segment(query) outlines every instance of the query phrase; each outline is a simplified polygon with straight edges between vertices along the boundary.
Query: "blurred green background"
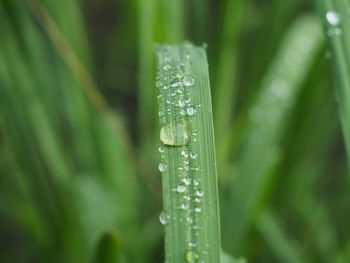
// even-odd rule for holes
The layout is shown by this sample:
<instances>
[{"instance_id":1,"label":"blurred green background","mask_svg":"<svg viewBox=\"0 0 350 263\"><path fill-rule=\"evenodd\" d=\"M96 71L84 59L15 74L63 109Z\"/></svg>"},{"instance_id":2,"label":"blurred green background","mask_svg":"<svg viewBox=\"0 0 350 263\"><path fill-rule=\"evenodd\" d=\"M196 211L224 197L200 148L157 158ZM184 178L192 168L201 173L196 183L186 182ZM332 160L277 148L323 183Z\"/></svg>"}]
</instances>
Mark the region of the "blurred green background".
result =
<instances>
[{"instance_id":1,"label":"blurred green background","mask_svg":"<svg viewBox=\"0 0 350 263\"><path fill-rule=\"evenodd\" d=\"M223 248L229 253L256 263L287 262L325 262L350 263L350 202L345 149L341 134L329 65L329 57L322 31L322 25L315 13L313 3L305 0L216 0L59 0L0 0L0 263L60 262L75 263L163 262L163 228L157 218L162 209L160 173L157 169L159 160L158 117L156 100L154 43L179 43L187 39L199 45L207 43L212 91L218 164Z\"/></svg>"}]
</instances>

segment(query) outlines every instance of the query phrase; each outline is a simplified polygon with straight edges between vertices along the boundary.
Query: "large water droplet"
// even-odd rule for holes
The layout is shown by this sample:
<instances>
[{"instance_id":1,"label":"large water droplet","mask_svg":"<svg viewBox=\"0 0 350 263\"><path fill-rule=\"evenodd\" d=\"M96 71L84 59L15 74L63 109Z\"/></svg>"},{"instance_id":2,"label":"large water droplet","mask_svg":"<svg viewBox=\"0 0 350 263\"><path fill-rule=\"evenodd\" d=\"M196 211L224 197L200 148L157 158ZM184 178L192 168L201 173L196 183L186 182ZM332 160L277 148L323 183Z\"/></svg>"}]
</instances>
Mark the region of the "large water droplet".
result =
<instances>
[{"instance_id":1,"label":"large water droplet","mask_svg":"<svg viewBox=\"0 0 350 263\"><path fill-rule=\"evenodd\" d=\"M167 165L164 163L160 163L158 167L160 172L162 172L162 173L166 171L167 169Z\"/></svg>"},{"instance_id":2,"label":"large water droplet","mask_svg":"<svg viewBox=\"0 0 350 263\"><path fill-rule=\"evenodd\" d=\"M190 139L190 129L186 121L185 120L181 120L179 121L174 121L167 124L162 127L161 126L160 134L160 138L161 142L165 145L174 146L181 146L186 145L189 143Z\"/></svg>"},{"instance_id":3,"label":"large water droplet","mask_svg":"<svg viewBox=\"0 0 350 263\"><path fill-rule=\"evenodd\" d=\"M333 11L328 11L326 14L326 18L329 24L336 26L337 25L340 23L341 19L340 15L337 12Z\"/></svg>"},{"instance_id":4,"label":"large water droplet","mask_svg":"<svg viewBox=\"0 0 350 263\"><path fill-rule=\"evenodd\" d=\"M193 77L189 75L185 75L183 79L183 82L184 86L188 87L193 86L195 81Z\"/></svg>"},{"instance_id":5,"label":"large water droplet","mask_svg":"<svg viewBox=\"0 0 350 263\"><path fill-rule=\"evenodd\" d=\"M164 211L162 212L161 212L159 216L159 220L161 224L166 225L168 222L168 216Z\"/></svg>"}]
</instances>

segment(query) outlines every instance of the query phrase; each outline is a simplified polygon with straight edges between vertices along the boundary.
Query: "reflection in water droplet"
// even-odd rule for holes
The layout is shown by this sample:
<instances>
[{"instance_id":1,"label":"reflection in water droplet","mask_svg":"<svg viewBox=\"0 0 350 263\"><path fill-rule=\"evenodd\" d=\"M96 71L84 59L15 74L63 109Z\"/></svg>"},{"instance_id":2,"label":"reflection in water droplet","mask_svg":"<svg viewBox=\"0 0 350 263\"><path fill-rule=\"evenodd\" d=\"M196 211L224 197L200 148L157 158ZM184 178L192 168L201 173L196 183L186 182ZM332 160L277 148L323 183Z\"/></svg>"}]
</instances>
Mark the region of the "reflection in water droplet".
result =
<instances>
[{"instance_id":1,"label":"reflection in water droplet","mask_svg":"<svg viewBox=\"0 0 350 263\"><path fill-rule=\"evenodd\" d=\"M337 12L333 11L328 11L326 14L326 18L329 24L336 26L337 25L340 23L341 19L340 15Z\"/></svg>"},{"instance_id":2,"label":"reflection in water droplet","mask_svg":"<svg viewBox=\"0 0 350 263\"><path fill-rule=\"evenodd\" d=\"M162 173L166 171L167 169L167 165L164 163L160 163L158 167L160 172L162 172Z\"/></svg>"},{"instance_id":3,"label":"reflection in water droplet","mask_svg":"<svg viewBox=\"0 0 350 263\"><path fill-rule=\"evenodd\" d=\"M159 216L159 220L161 224L166 225L168 222L168 218L167 214L163 211L164 212L161 212Z\"/></svg>"},{"instance_id":4,"label":"reflection in water droplet","mask_svg":"<svg viewBox=\"0 0 350 263\"><path fill-rule=\"evenodd\" d=\"M163 144L171 146L181 146L186 145L189 143L190 137L190 130L188 125L186 121L184 120L179 120L181 121L177 121L171 122L162 127L161 126L160 135L160 139Z\"/></svg>"},{"instance_id":5,"label":"reflection in water droplet","mask_svg":"<svg viewBox=\"0 0 350 263\"><path fill-rule=\"evenodd\" d=\"M193 86L195 81L192 76L188 75L186 75L185 77L184 75L183 82L184 86L188 87Z\"/></svg>"}]
</instances>

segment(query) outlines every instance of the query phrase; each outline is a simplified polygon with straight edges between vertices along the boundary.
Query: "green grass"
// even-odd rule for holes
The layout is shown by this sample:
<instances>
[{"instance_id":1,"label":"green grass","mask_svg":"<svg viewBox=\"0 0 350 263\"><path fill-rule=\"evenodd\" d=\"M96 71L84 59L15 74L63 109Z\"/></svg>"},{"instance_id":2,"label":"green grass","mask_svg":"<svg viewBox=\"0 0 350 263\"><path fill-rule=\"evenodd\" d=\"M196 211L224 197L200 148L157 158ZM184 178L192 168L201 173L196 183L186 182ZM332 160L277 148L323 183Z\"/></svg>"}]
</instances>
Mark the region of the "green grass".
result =
<instances>
[{"instance_id":1,"label":"green grass","mask_svg":"<svg viewBox=\"0 0 350 263\"><path fill-rule=\"evenodd\" d=\"M350 202L346 151L349 147L349 18L347 1L315 0L315 7L310 1L290 0L249 1L169 0L94 1L2 0L0 7L0 262L7 263L98 263L141 263L198 261L195 263L269 262L346 263L350 261L350 230L348 222ZM193 99L182 107L159 100L162 114L158 125L156 60L160 62L158 78L163 79L177 73L190 74L195 84L185 89L183 95ZM185 62L179 69L162 70L165 57ZM160 89L161 98L178 99L181 93L170 94L179 87ZM167 165L162 176L158 168L159 163ZM159 215L163 210L162 219L168 222L164 227L159 221ZM153 52L155 43L161 43L157 55ZM197 223L198 228L192 228L191 220ZM186 38L195 44L184 43Z\"/></svg>"},{"instance_id":2,"label":"green grass","mask_svg":"<svg viewBox=\"0 0 350 263\"><path fill-rule=\"evenodd\" d=\"M196 47L188 43L177 46L163 46L157 47L158 63L157 84L159 92L160 139L163 145L159 148L161 153L161 162L158 167L162 173L164 209L161 215L165 225L165 249L167 262L195 262L201 261L208 262L219 262L220 252L220 235L218 201L216 165L212 113L208 67L206 55L204 48Z\"/></svg>"}]
</instances>

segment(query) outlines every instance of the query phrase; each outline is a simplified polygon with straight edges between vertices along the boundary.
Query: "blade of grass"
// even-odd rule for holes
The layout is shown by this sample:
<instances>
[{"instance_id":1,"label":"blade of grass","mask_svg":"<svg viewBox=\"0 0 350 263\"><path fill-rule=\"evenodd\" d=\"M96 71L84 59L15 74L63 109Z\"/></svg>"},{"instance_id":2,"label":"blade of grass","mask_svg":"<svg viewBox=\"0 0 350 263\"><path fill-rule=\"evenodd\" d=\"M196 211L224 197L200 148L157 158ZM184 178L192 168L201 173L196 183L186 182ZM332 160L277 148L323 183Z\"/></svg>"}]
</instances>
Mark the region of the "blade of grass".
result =
<instances>
[{"instance_id":1,"label":"blade of grass","mask_svg":"<svg viewBox=\"0 0 350 263\"><path fill-rule=\"evenodd\" d=\"M318 10L319 15L323 22L328 41L331 47L333 71L336 93L336 97L338 101L339 114L342 125L344 137L348 154L348 162L350 162L350 104L350 27L348 21L350 17L348 11L350 6L348 0L341 0L337 1L329 0L315 0Z\"/></svg>"},{"instance_id":2,"label":"blade of grass","mask_svg":"<svg viewBox=\"0 0 350 263\"><path fill-rule=\"evenodd\" d=\"M160 126L161 126L160 137L163 144L160 149L161 153L161 162L158 168L162 171L164 211L161 215L161 220L165 224L165 245L166 261L170 263L203 261L208 262L220 262L220 235L216 170L213 125L212 121L210 91L207 60L204 48L196 47L188 43L177 46L162 46L157 49L158 61L158 74Z\"/></svg>"},{"instance_id":3,"label":"blade of grass","mask_svg":"<svg viewBox=\"0 0 350 263\"><path fill-rule=\"evenodd\" d=\"M279 223L272 215L272 214L268 212L264 212L263 214L259 216L257 226L259 231L263 237L269 245L271 249L279 260L279 262L290 263L297 263L295 262L301 263L305 261L302 259L300 251L293 244L290 239L289 241L281 228Z\"/></svg>"},{"instance_id":4,"label":"blade of grass","mask_svg":"<svg viewBox=\"0 0 350 263\"><path fill-rule=\"evenodd\" d=\"M293 107L297 95L302 83L305 79L310 66L320 48L322 41L322 36L320 27L316 18L312 16L305 16L296 21L288 32L263 84L263 88L258 96L249 113L249 127L245 145L237 162L238 169L235 180L232 186L230 196L230 205L223 219L235 218L234 225L230 220L226 220L225 240L232 240L227 244L230 250L237 251L242 244L252 214L256 209L261 199L261 195L263 192L269 179L269 174L278 160L280 151L278 143L285 126L288 115Z\"/></svg>"}]
</instances>

